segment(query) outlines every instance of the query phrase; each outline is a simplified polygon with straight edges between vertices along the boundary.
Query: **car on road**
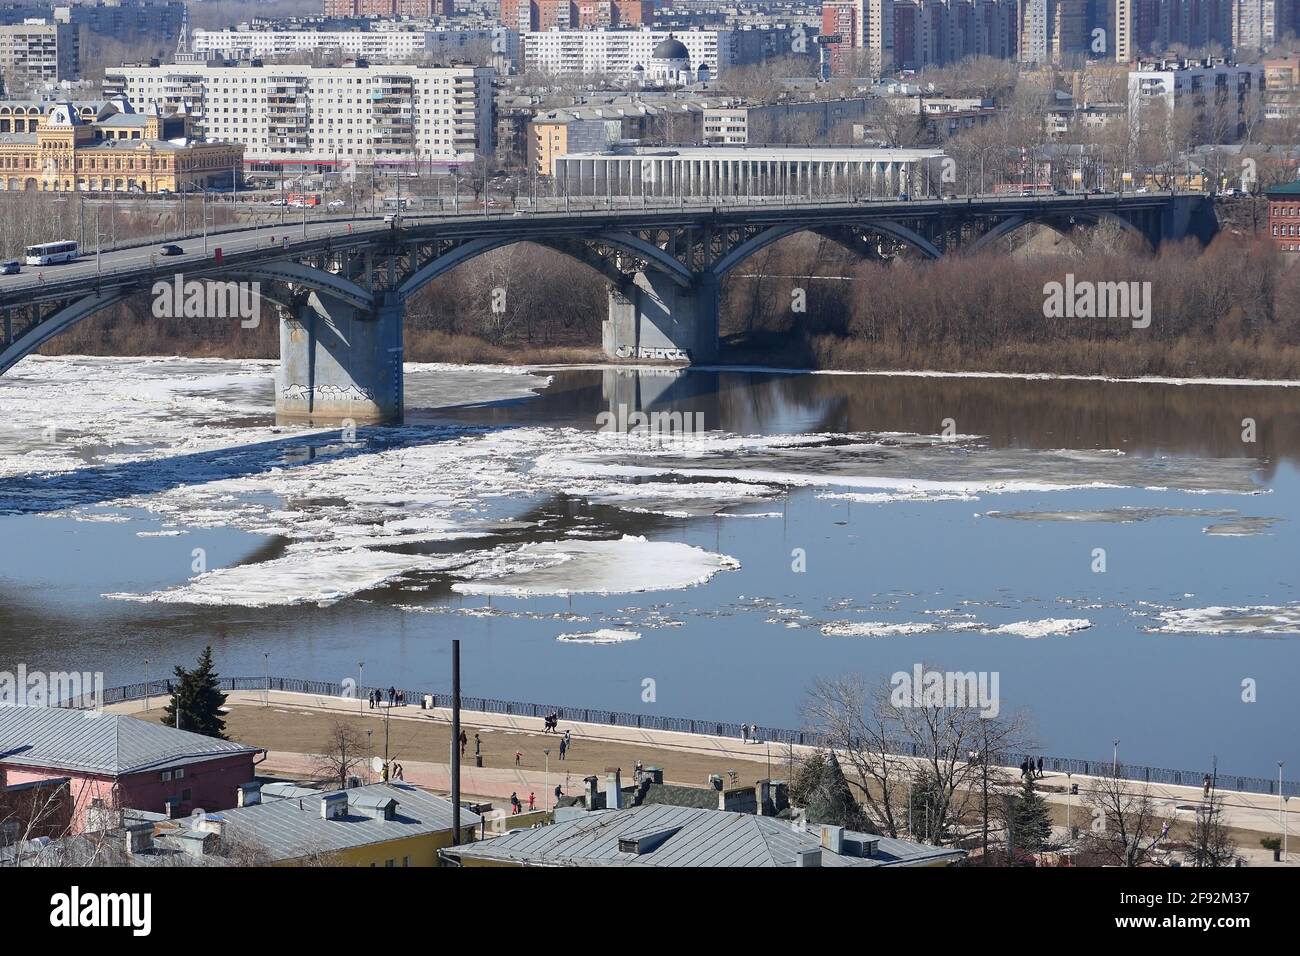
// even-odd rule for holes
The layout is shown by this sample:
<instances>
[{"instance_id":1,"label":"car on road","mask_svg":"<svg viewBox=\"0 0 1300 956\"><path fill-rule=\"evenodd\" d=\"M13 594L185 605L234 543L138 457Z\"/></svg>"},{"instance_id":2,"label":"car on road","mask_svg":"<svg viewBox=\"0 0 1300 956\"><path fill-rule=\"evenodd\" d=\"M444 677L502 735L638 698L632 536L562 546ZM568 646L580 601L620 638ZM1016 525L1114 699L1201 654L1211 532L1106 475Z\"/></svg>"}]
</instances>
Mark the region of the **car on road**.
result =
<instances>
[{"instance_id":1,"label":"car on road","mask_svg":"<svg viewBox=\"0 0 1300 956\"><path fill-rule=\"evenodd\" d=\"M384 216L384 224L400 224L400 215L396 213L389 213Z\"/></svg>"},{"instance_id":2,"label":"car on road","mask_svg":"<svg viewBox=\"0 0 1300 956\"><path fill-rule=\"evenodd\" d=\"M176 256L184 254L184 249L180 245L172 244L166 244L162 246L160 251L162 256Z\"/></svg>"},{"instance_id":3,"label":"car on road","mask_svg":"<svg viewBox=\"0 0 1300 956\"><path fill-rule=\"evenodd\" d=\"M0 263L0 275L20 274L21 270L21 263L17 260L10 260Z\"/></svg>"},{"instance_id":4,"label":"car on road","mask_svg":"<svg viewBox=\"0 0 1300 956\"><path fill-rule=\"evenodd\" d=\"M285 206L288 204L284 198L277 198L270 201L269 205L276 207Z\"/></svg>"},{"instance_id":5,"label":"car on road","mask_svg":"<svg viewBox=\"0 0 1300 956\"><path fill-rule=\"evenodd\" d=\"M343 208L346 204L344 200L336 199L327 203L327 208L333 210Z\"/></svg>"},{"instance_id":6,"label":"car on road","mask_svg":"<svg viewBox=\"0 0 1300 956\"><path fill-rule=\"evenodd\" d=\"M904 192L905 193L899 193L898 198L899 201L910 201L910 197L909 194Z\"/></svg>"}]
</instances>

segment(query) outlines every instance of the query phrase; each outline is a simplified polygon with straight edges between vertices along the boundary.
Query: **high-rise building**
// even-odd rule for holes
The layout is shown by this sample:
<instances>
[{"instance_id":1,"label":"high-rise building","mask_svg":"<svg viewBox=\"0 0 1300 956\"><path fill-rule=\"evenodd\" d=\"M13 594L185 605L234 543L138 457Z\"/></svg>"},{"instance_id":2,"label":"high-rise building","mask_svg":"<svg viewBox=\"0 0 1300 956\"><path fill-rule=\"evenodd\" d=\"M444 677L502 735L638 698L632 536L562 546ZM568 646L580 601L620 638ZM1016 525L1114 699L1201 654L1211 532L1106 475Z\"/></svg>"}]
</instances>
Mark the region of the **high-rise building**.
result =
<instances>
[{"instance_id":1,"label":"high-rise building","mask_svg":"<svg viewBox=\"0 0 1300 956\"><path fill-rule=\"evenodd\" d=\"M324 17L412 17L451 16L454 11L454 0L323 0L322 11Z\"/></svg>"},{"instance_id":2,"label":"high-rise building","mask_svg":"<svg viewBox=\"0 0 1300 956\"><path fill-rule=\"evenodd\" d=\"M57 23L42 19L34 19L21 24L0 26L0 72L3 76L4 87L12 94L24 88L65 80L79 79L79 39L77 27L67 23Z\"/></svg>"},{"instance_id":3,"label":"high-rise building","mask_svg":"<svg viewBox=\"0 0 1300 956\"><path fill-rule=\"evenodd\" d=\"M894 14L894 0L824 0L822 7L822 24L823 46L827 49L832 73L838 75L848 74L879 77L893 72L895 35Z\"/></svg>"},{"instance_id":4,"label":"high-rise building","mask_svg":"<svg viewBox=\"0 0 1300 956\"><path fill-rule=\"evenodd\" d=\"M244 143L247 162L307 164L397 162L458 165L493 152L495 131L493 85L494 69L474 66L420 67L405 65L362 65L320 68L306 65L198 65L126 66L105 71L105 91L110 95L123 92L132 102L158 103L184 110L192 116L196 132L207 139Z\"/></svg>"}]
</instances>

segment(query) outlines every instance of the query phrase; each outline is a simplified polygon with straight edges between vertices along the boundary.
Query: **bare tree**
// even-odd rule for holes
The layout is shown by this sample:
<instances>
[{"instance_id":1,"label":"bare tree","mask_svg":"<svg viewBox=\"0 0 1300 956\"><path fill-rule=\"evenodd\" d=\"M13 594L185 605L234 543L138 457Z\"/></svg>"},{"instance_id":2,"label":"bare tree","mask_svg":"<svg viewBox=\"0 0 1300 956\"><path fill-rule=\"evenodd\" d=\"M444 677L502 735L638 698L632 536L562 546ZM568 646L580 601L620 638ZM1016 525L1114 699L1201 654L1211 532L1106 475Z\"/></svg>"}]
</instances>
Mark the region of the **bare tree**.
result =
<instances>
[{"instance_id":1,"label":"bare tree","mask_svg":"<svg viewBox=\"0 0 1300 956\"><path fill-rule=\"evenodd\" d=\"M334 782L340 790L347 787L348 779L366 761L366 751L360 732L345 721L335 720L331 725L320 753L313 755L311 766L313 775L320 780Z\"/></svg>"},{"instance_id":2,"label":"bare tree","mask_svg":"<svg viewBox=\"0 0 1300 956\"><path fill-rule=\"evenodd\" d=\"M1156 861L1156 851L1167 830L1166 822L1161 816L1148 786L1124 779L1122 765L1117 765L1111 775L1100 777L1084 797L1084 805L1092 810L1093 823L1081 840L1081 858L1096 865L1130 867L1150 865Z\"/></svg>"},{"instance_id":3,"label":"bare tree","mask_svg":"<svg viewBox=\"0 0 1300 956\"><path fill-rule=\"evenodd\" d=\"M1231 837L1229 828L1225 824L1223 818L1225 803L1217 788L1212 787L1197 809L1193 825L1192 846L1192 864L1199 867L1232 867L1241 859L1236 844Z\"/></svg>"}]
</instances>

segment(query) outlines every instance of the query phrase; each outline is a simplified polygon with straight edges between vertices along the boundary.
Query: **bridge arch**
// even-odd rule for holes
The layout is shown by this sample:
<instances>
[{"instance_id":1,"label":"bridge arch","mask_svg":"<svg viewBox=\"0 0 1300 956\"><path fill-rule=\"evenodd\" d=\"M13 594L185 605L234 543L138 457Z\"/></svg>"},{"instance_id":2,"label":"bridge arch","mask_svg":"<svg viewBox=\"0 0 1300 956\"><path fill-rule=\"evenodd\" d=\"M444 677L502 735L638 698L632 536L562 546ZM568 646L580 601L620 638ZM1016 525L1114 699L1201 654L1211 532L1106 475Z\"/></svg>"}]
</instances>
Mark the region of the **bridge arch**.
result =
<instances>
[{"instance_id":1,"label":"bridge arch","mask_svg":"<svg viewBox=\"0 0 1300 956\"><path fill-rule=\"evenodd\" d=\"M774 226L749 238L735 247L713 264L712 271L720 279L745 260L768 246L800 232L819 232L817 228L801 223ZM894 221L868 220L860 223L850 222L844 225L858 225L906 243L930 259L939 259L943 254L934 244L914 231Z\"/></svg>"},{"instance_id":2,"label":"bridge arch","mask_svg":"<svg viewBox=\"0 0 1300 956\"><path fill-rule=\"evenodd\" d=\"M624 284L631 277L615 271L597 255L586 250L581 242L543 236L511 236L470 239L426 263L404 280L397 290L400 298L405 299L456 267L486 253L522 242L527 242L556 251L596 270L615 284ZM658 271L665 273L683 288L689 287L692 280L691 272L674 257L659 247L628 233L618 232L596 234L590 238L645 260Z\"/></svg>"},{"instance_id":3,"label":"bridge arch","mask_svg":"<svg viewBox=\"0 0 1300 956\"><path fill-rule=\"evenodd\" d=\"M989 248L996 242L1025 227L1035 225L1045 227L1077 245L1074 230L1065 226L1055 216L1016 214L1007 217L964 248L966 253L976 253ZM1104 221L1116 223L1127 234L1140 240L1150 250L1151 244L1147 236L1130 221L1110 211L1102 211L1095 214L1078 212L1070 213L1078 225L1095 226Z\"/></svg>"},{"instance_id":4,"label":"bridge arch","mask_svg":"<svg viewBox=\"0 0 1300 956\"><path fill-rule=\"evenodd\" d=\"M14 365L58 335L104 310L135 296L150 294L148 288L137 286L122 286L109 291L91 293L70 302L16 336L0 353L0 375L7 373ZM261 290L258 296L286 308L292 308L291 297L282 296L276 291ZM207 282L230 282L234 278L208 278L194 275L195 280Z\"/></svg>"},{"instance_id":5,"label":"bridge arch","mask_svg":"<svg viewBox=\"0 0 1300 956\"><path fill-rule=\"evenodd\" d=\"M193 278L217 282L227 282L245 279L276 281L302 286L318 292L326 293L363 311L372 311L375 306L375 297L371 292L346 277L289 260L275 260L236 266L219 277L210 278L201 273L194 274Z\"/></svg>"}]
</instances>

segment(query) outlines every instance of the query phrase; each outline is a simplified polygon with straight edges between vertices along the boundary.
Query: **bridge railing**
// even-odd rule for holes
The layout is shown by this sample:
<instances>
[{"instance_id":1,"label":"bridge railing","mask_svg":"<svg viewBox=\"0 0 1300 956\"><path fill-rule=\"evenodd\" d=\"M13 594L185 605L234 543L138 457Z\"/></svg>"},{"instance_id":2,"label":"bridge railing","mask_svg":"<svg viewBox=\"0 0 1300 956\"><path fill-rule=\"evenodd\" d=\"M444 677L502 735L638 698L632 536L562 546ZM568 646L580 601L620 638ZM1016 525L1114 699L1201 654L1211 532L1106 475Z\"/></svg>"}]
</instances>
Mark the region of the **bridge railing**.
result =
<instances>
[{"instance_id":1,"label":"bridge railing","mask_svg":"<svg viewBox=\"0 0 1300 956\"><path fill-rule=\"evenodd\" d=\"M744 724L737 722L618 711L607 709L461 695L461 707L468 711L539 719L555 713L563 720L629 728L724 737L742 737ZM451 707L451 694L423 689L345 685L337 682L278 676L219 678L222 691L276 691L365 701L372 690L386 700L389 690L399 691L407 703L418 704L428 697L433 708ZM1117 768L1120 778L1135 782L1198 787L1212 770L1179 770L1121 763ZM1220 772L1214 775L1218 789L1247 793L1277 795L1280 789L1284 796L1300 796L1300 782ZM830 747L830 738L816 732L759 725L748 738L791 746ZM105 689L101 700L105 705L171 695L173 684L166 678ZM1109 776L1115 768L1112 761L1043 756L1044 771L1092 776ZM912 744L896 740L888 749L895 756L916 757L920 755ZM993 761L1014 770L1014 760L1030 755L996 756ZM60 706L90 706L88 701L64 701Z\"/></svg>"}]
</instances>

